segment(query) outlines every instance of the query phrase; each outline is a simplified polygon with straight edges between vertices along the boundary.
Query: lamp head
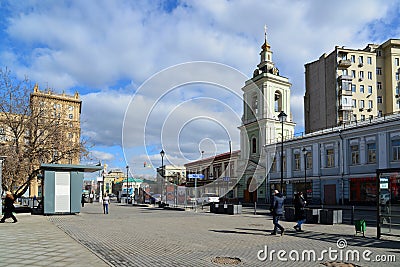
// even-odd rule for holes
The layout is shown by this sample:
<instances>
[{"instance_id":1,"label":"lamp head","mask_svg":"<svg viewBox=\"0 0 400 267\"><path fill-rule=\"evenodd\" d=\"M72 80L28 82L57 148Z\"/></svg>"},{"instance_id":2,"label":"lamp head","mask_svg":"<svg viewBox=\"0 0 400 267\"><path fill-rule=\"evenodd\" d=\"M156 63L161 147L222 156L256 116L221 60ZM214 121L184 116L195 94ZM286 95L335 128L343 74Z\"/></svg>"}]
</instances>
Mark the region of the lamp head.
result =
<instances>
[{"instance_id":1,"label":"lamp head","mask_svg":"<svg viewBox=\"0 0 400 267\"><path fill-rule=\"evenodd\" d=\"M161 157L164 157L165 153L164 150L161 150L160 153Z\"/></svg>"},{"instance_id":2,"label":"lamp head","mask_svg":"<svg viewBox=\"0 0 400 267\"><path fill-rule=\"evenodd\" d=\"M278 115L279 120L281 123L285 121L286 121L287 117L287 116L283 110L281 110L281 111Z\"/></svg>"}]
</instances>

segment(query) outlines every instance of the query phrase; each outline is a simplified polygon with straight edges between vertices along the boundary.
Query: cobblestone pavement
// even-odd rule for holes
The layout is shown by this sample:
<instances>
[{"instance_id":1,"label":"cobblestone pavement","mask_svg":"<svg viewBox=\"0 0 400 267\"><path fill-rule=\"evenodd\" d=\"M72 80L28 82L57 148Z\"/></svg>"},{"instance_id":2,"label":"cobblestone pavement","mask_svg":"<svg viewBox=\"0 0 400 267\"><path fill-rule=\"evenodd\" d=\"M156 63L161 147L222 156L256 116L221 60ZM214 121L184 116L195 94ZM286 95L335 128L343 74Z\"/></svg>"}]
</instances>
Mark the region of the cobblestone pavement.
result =
<instances>
[{"instance_id":1,"label":"cobblestone pavement","mask_svg":"<svg viewBox=\"0 0 400 267\"><path fill-rule=\"evenodd\" d=\"M250 212L239 215L214 214L200 210L196 212L190 211L163 210L158 208L134 206L112 203L110 207L110 214L104 215L99 203L85 204L80 214L73 216L49 216L42 220L47 225L50 221L111 266L226 266L233 265L234 260L240 260L239 266L324 266L320 264L332 261L352 262L360 266L397 266L400 259L400 240L375 240L376 232L372 226L367 226L367 237L355 236L354 226L348 225L323 225L305 224L303 233L296 233L291 222L282 222L283 226L287 229L284 236L271 236L270 231L273 227L271 217L263 215L254 215ZM394 255L395 262L385 262L367 261L363 259L363 254L369 251L373 253L367 257L374 259L378 256ZM346 260L346 254L351 256L352 251L358 251L361 261ZM304 251L306 256L314 250L316 254L316 260L300 260ZM265 257L265 253L259 253L267 247L268 255L274 250L272 263L270 257L263 261L258 257ZM280 249L287 253L282 256L288 261L279 261L277 253ZM298 262L289 258L296 256L296 251L300 254ZM42 229L41 235L46 232L47 227ZM322 250L328 250L325 254L320 255ZM346 247L340 247L343 243L347 243ZM95 262L91 262L95 267ZM337 244L340 238L341 242Z\"/></svg>"},{"instance_id":2,"label":"cobblestone pavement","mask_svg":"<svg viewBox=\"0 0 400 267\"><path fill-rule=\"evenodd\" d=\"M4 223L0 224L0 238L1 242L0 249L0 267L7 266L13 267L26 266L99 266L108 266L105 262L83 246L75 241L69 236L59 229L52 223L47 220L44 216L25 214L17 214L18 223L12 223L10 219Z\"/></svg>"}]
</instances>

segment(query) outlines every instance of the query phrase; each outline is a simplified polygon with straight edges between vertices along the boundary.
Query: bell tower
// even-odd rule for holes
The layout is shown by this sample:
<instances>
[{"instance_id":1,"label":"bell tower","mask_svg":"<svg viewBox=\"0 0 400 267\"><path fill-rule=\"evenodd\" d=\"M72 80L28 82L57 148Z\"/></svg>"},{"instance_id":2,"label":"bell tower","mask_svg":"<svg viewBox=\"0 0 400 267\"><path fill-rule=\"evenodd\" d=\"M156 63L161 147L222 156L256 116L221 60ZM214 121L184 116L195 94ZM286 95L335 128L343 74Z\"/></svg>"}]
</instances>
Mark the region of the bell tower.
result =
<instances>
[{"instance_id":1,"label":"bell tower","mask_svg":"<svg viewBox=\"0 0 400 267\"><path fill-rule=\"evenodd\" d=\"M243 201L254 201L254 198L265 198L265 190L259 189L272 163L267 164L264 146L268 144L282 141L282 125L283 127L283 138L286 139L293 137L295 124L292 120L292 115L290 109L290 92L291 84L288 78L281 76L272 59L273 53L267 39L267 32L265 26L264 37L264 42L261 48L260 57L260 61L253 73L253 77L246 81L242 89L243 93L243 110L242 123L239 127L240 131L240 145L241 149L240 158L240 166L243 176L240 183L242 184L241 188L245 188L243 192L238 192L239 198L244 197ZM282 123L279 120L278 116L281 111L287 113L287 120ZM251 194L251 190L253 190L253 199L249 199ZM254 197L258 190L264 191ZM253 181L249 182L248 179L256 179L257 183ZM253 185L252 189L246 185Z\"/></svg>"}]
</instances>

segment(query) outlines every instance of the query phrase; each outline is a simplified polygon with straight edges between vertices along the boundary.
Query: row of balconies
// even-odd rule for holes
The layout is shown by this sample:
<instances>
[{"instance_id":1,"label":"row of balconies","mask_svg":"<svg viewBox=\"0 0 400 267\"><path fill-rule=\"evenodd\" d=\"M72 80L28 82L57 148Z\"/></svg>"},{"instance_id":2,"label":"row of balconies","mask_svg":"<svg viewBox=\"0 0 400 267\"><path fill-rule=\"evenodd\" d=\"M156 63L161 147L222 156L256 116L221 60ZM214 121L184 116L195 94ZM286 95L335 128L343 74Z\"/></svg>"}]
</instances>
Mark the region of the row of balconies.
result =
<instances>
[{"instance_id":1,"label":"row of balconies","mask_svg":"<svg viewBox=\"0 0 400 267\"><path fill-rule=\"evenodd\" d=\"M353 107L352 106L344 105L339 105L339 111L349 110L353 110ZM360 112L366 110L367 112L371 112L374 110L371 108L360 108L358 109Z\"/></svg>"}]
</instances>

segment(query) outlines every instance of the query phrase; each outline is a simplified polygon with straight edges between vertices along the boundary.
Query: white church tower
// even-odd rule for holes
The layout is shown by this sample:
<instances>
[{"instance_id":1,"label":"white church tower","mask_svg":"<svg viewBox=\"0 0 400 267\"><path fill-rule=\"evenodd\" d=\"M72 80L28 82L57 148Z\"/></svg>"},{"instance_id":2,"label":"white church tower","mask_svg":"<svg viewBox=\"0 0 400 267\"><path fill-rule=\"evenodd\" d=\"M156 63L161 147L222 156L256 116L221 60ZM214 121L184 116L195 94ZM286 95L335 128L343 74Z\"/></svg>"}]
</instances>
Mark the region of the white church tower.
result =
<instances>
[{"instance_id":1,"label":"white church tower","mask_svg":"<svg viewBox=\"0 0 400 267\"><path fill-rule=\"evenodd\" d=\"M265 155L264 146L271 143L282 141L282 126L283 128L283 138L287 139L293 136L295 123L292 120L292 116L290 108L290 92L291 84L288 78L281 76L272 59L272 54L271 47L267 40L266 26L264 43L261 48L260 57L260 61L253 73L253 77L245 82L243 89L244 111L243 109L242 123L239 127L240 131L240 145L241 149L240 158L240 164L238 167L238 174L242 174L238 189L238 198L246 202L252 202L261 201L266 198L267 194L265 184L266 173L271 166L271 162L267 164ZM279 120L278 115L283 111L287 116L286 120L282 124Z\"/></svg>"}]
</instances>

